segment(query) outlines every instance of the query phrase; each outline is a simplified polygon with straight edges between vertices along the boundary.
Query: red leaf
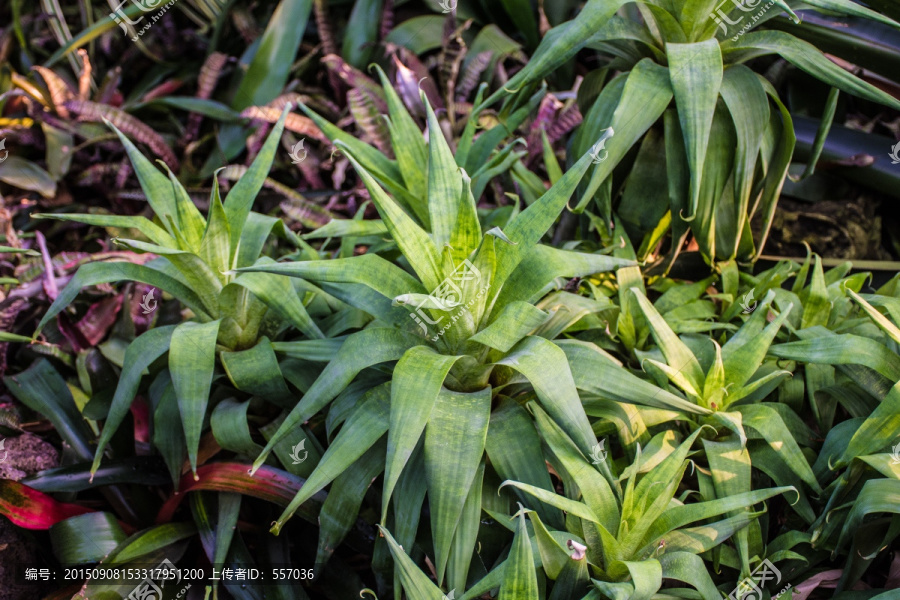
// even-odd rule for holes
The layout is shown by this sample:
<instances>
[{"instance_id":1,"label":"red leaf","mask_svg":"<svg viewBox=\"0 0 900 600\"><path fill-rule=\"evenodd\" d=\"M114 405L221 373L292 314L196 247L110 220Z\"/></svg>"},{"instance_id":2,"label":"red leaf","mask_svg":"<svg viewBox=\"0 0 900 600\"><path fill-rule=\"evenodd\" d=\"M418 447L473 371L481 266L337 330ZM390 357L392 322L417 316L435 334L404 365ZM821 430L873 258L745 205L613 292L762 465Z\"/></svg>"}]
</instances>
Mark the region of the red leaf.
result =
<instances>
[{"instance_id":1,"label":"red leaf","mask_svg":"<svg viewBox=\"0 0 900 600\"><path fill-rule=\"evenodd\" d=\"M134 422L134 438L136 442L146 443L150 441L150 408L145 398L138 396L132 403L130 409Z\"/></svg>"},{"instance_id":2,"label":"red leaf","mask_svg":"<svg viewBox=\"0 0 900 600\"><path fill-rule=\"evenodd\" d=\"M76 504L62 503L57 501L50 496L18 482L4 479L0 481L0 512L16 525L25 529L46 530L56 523L71 517L96 511Z\"/></svg>"},{"instance_id":3,"label":"red leaf","mask_svg":"<svg viewBox=\"0 0 900 600\"><path fill-rule=\"evenodd\" d=\"M251 477L248 464L219 462L201 466L197 471L197 480L190 474L183 476L179 485L180 492L174 493L161 508L156 519L157 525L171 521L175 511L186 493L192 491L208 491L233 492L258 498L286 507L306 481L289 473L269 466L263 466ZM313 523L317 523L317 516L325 495L321 491L297 510L297 515Z\"/></svg>"},{"instance_id":4,"label":"red leaf","mask_svg":"<svg viewBox=\"0 0 900 600\"><path fill-rule=\"evenodd\" d=\"M95 346L105 338L110 328L114 325L117 315L121 308L123 299L121 295L117 295L102 300L92 305L84 316L76 325L91 347Z\"/></svg>"}]
</instances>

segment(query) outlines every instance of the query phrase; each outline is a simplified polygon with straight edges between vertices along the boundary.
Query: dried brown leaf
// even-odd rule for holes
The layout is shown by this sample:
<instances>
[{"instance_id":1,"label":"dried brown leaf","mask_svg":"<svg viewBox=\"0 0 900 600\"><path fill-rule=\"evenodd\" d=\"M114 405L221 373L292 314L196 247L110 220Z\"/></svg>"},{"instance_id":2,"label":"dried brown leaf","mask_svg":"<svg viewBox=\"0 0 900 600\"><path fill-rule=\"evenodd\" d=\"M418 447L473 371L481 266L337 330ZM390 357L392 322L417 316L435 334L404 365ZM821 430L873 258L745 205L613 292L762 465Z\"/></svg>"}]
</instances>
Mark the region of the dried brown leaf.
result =
<instances>
[{"instance_id":1,"label":"dried brown leaf","mask_svg":"<svg viewBox=\"0 0 900 600\"><path fill-rule=\"evenodd\" d=\"M67 82L51 70L42 66L36 65L31 68L38 72L44 80L50 95L49 101L61 117L67 119L71 117L65 105L69 101L75 99L75 94Z\"/></svg>"},{"instance_id":2,"label":"dried brown leaf","mask_svg":"<svg viewBox=\"0 0 900 600\"><path fill-rule=\"evenodd\" d=\"M107 105L103 105L87 101L71 100L65 104L66 108L79 116L80 120L95 122L102 122L104 117L130 138L145 144L174 171L178 170L179 162L173 151L160 135L153 129L135 117L117 108Z\"/></svg>"}]
</instances>

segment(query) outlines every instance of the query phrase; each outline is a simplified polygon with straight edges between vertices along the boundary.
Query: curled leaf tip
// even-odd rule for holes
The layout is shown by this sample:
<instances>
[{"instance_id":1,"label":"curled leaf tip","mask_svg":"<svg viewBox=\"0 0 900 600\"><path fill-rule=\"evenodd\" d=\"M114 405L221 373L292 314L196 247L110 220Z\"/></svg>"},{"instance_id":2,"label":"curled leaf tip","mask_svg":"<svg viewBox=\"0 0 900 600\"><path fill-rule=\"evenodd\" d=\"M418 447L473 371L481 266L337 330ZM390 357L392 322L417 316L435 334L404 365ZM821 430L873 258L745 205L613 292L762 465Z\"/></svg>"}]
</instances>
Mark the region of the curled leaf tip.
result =
<instances>
[{"instance_id":1,"label":"curled leaf tip","mask_svg":"<svg viewBox=\"0 0 900 600\"><path fill-rule=\"evenodd\" d=\"M696 219L696 214L688 216L684 216L683 211L683 209L679 209L679 216L683 221L687 222L691 222Z\"/></svg>"}]
</instances>

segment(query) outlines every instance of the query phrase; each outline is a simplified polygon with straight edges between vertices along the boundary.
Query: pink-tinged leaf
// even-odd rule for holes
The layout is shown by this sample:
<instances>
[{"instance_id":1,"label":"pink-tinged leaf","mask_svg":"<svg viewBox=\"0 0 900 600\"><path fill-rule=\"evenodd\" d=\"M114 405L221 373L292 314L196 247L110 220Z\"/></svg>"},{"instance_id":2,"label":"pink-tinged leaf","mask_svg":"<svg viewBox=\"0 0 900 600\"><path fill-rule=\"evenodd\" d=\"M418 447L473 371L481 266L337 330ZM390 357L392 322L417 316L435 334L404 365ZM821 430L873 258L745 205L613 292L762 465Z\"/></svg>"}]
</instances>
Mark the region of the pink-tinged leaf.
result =
<instances>
[{"instance_id":1,"label":"pink-tinged leaf","mask_svg":"<svg viewBox=\"0 0 900 600\"><path fill-rule=\"evenodd\" d=\"M182 477L179 486L180 491L173 494L160 509L156 521L159 525L169 522L186 493L193 491L211 491L239 493L271 502L284 507L288 505L302 486L305 480L287 472L267 466L260 467L252 477L249 473L250 465L239 463L220 462L201 466L197 470L197 480L189 473ZM296 514L305 520L316 524L318 513L326 495L321 491L300 507Z\"/></svg>"},{"instance_id":2,"label":"pink-tinged leaf","mask_svg":"<svg viewBox=\"0 0 900 600\"><path fill-rule=\"evenodd\" d=\"M890 566L887 580L885 581L884 588L887 589L895 589L900 588L900 553L895 553L895 554Z\"/></svg>"},{"instance_id":3,"label":"pink-tinged leaf","mask_svg":"<svg viewBox=\"0 0 900 600\"><path fill-rule=\"evenodd\" d=\"M131 404L130 409L134 423L134 438L136 442L146 443L150 443L150 409L147 401L143 396L138 396Z\"/></svg>"},{"instance_id":4,"label":"pink-tinged leaf","mask_svg":"<svg viewBox=\"0 0 900 600\"><path fill-rule=\"evenodd\" d=\"M82 351L91 347L76 325L72 324L68 316L64 314L59 314L58 323L59 330L69 343L71 347L76 353Z\"/></svg>"},{"instance_id":5,"label":"pink-tinged leaf","mask_svg":"<svg viewBox=\"0 0 900 600\"><path fill-rule=\"evenodd\" d=\"M538 111L531 126L529 135L527 140L527 144L529 159L537 156L541 153L543 148L542 144L541 131L549 128L556 119L558 113L565 105L552 94L547 94L541 101Z\"/></svg>"},{"instance_id":6,"label":"pink-tinged leaf","mask_svg":"<svg viewBox=\"0 0 900 600\"><path fill-rule=\"evenodd\" d=\"M843 573L843 569L835 569L818 573L807 579L793 588L793 595L792 600L805 600L819 587L830 589L835 588Z\"/></svg>"},{"instance_id":7,"label":"pink-tinged leaf","mask_svg":"<svg viewBox=\"0 0 900 600\"><path fill-rule=\"evenodd\" d=\"M88 343L89 347L93 347L103 340L114 323L121 308L123 299L120 294L100 301L92 305L84 317L75 325Z\"/></svg>"},{"instance_id":8,"label":"pink-tinged leaf","mask_svg":"<svg viewBox=\"0 0 900 600\"><path fill-rule=\"evenodd\" d=\"M76 504L62 503L57 501L50 496L18 482L4 479L0 481L0 513L6 517L18 527L35 530L47 530L56 523L71 517L96 511Z\"/></svg>"}]
</instances>

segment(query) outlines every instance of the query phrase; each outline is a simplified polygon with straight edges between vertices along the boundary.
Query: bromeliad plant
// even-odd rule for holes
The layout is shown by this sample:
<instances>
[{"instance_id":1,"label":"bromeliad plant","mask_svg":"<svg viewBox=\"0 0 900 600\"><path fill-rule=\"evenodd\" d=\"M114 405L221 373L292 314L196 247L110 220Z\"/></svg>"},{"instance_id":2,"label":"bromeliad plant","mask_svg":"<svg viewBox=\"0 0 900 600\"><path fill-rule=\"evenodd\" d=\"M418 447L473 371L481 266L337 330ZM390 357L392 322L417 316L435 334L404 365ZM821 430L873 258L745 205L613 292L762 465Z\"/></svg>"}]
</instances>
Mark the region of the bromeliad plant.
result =
<instances>
[{"instance_id":1,"label":"bromeliad plant","mask_svg":"<svg viewBox=\"0 0 900 600\"><path fill-rule=\"evenodd\" d=\"M616 15L594 34L587 46L615 57L613 64L624 71L607 84L587 112L581 135L575 137L575 151L587 150L598 130L613 126L617 136L608 144L610 158L596 168L577 205L580 212L595 200L601 214L609 223L614 195L612 172L636 145L637 155L626 179L618 213L633 236L643 240L641 259L650 256L668 229L672 236L670 260L676 257L689 230L708 262L733 259L754 260L763 248L796 142L790 115L772 84L745 64L751 59L775 53L809 74L842 91L898 109L900 101L839 68L812 45L781 31L751 31L785 11L796 20L792 7L800 9L801 2L756 3L751 15L747 3L707 1L694 3L639 2L640 22ZM801 5L818 10L833 10L900 28L900 24L853 2L811 1ZM750 222L758 219L758 232L751 233Z\"/></svg>"},{"instance_id":2,"label":"bromeliad plant","mask_svg":"<svg viewBox=\"0 0 900 600\"><path fill-rule=\"evenodd\" d=\"M214 376L219 362L236 388L253 394L281 375L269 339L292 326L311 339L325 338L302 302L303 295L287 279L263 273L234 274L233 269L273 260L259 256L272 231L316 255L277 220L250 210L271 166L288 113L286 109L254 162L222 202L217 184L213 186L208 217L204 218L170 171L167 177L154 167L121 132L111 125L126 148L149 203L156 216L156 223L144 217L84 214L55 214L42 217L137 231L149 241L118 239L117 243L137 252L152 253L160 257L144 265L122 262L94 262L82 266L54 302L38 326L35 336L58 314L66 308L85 286L126 280L147 284L175 297L188 310L189 319L183 323L152 328L133 341L125 352L121 375L97 447L91 472L95 474L112 436L128 414L146 367L168 352L168 369L177 405L170 414L180 415L184 436L166 460L176 482L181 474L181 454L185 445L192 470L196 476L198 450ZM253 361L240 352L251 350Z\"/></svg>"},{"instance_id":3,"label":"bromeliad plant","mask_svg":"<svg viewBox=\"0 0 900 600\"><path fill-rule=\"evenodd\" d=\"M543 523L538 511L520 511L518 519L490 513L515 533L507 559L497 565L487 576L466 590L463 599L476 598L487 591L499 588L499 599L534 600L541 597L538 592L538 571L554 583L546 583L549 599L633 598L659 594L663 597L681 597L686 590L660 589L664 578L689 584L705 600L715 600L721 597L700 555L720 547L764 513L745 510L779 494L794 491L790 486L731 494L721 498L682 489L692 447L705 428L698 428L679 444L672 429L658 434L616 480L609 475L612 462L596 454L592 466L572 441L539 406L530 403L541 437L555 457L554 465L567 483L564 495L516 481L504 482L529 494L528 506L539 502L567 512L566 529L560 530ZM403 557L403 550L390 539L391 550L401 569L401 580L411 598L440 599L439 589ZM685 502L692 494L704 498L699 502ZM531 528L525 526L524 515L528 512Z\"/></svg>"},{"instance_id":4,"label":"bromeliad plant","mask_svg":"<svg viewBox=\"0 0 900 600\"><path fill-rule=\"evenodd\" d=\"M898 100L840 68L810 44L782 31L757 31L721 23L738 23L756 28L785 11L807 7L866 18L898 28L900 24L849 0L778 1L760 16L747 13L747 3L707 0L685 3L666 0L635 3L639 15L633 18L613 14L626 3L621 0L590 0L576 18L549 31L527 66L514 76L504 89L525 92L586 46L615 57L609 67L623 71L591 96L588 87L582 96L585 120L574 140L573 157L590 150L602 131L612 127L616 135L606 142L602 161L595 167L588 183L582 187L575 211L582 212L595 203L607 230L611 224L615 196L625 186L617 211L634 241L642 240L639 259L651 257L667 232L671 234L670 262L677 255L690 231L707 261L756 259L765 242L774 210L794 149L795 139L790 114L772 85L745 63L775 53L804 71L841 91L900 110ZM633 155L633 164L613 189L613 170ZM761 223L758 234L751 234L750 221L756 217ZM505 91L497 91L485 103L499 101ZM594 73L591 79L603 80L604 73Z\"/></svg>"},{"instance_id":5,"label":"bromeliad plant","mask_svg":"<svg viewBox=\"0 0 900 600\"><path fill-rule=\"evenodd\" d=\"M372 253L346 258L261 265L238 269L238 273L263 272L303 278L376 319L364 329L347 337L339 351L279 427L255 462L254 470L260 467L279 440L331 403L329 418L343 424L319 464L271 531L277 532L302 504L349 469L366 462L366 482L385 472L380 522L391 521L404 548L413 545L424 498L428 494L438 581L460 590L465 584L479 529L482 491L491 471L549 490L551 486L533 424L517 403L532 396L585 454L596 442L574 383L577 375L554 337L582 315L583 300L571 294L549 312L534 306L562 278L585 276L631 263L606 256L558 250L538 243L562 210L592 161L586 154L542 197L511 220L506 228L483 231L476 212L471 180L455 160L432 111L428 112L427 189L422 192L429 228L423 228L386 193L363 163L358 147L337 141L363 180L390 236L411 268L412 274ZM354 522L321 518L320 554ZM346 400L334 400L365 370L380 364L382 379L361 378L364 386ZM358 507L364 489L356 490Z\"/></svg>"}]
</instances>

